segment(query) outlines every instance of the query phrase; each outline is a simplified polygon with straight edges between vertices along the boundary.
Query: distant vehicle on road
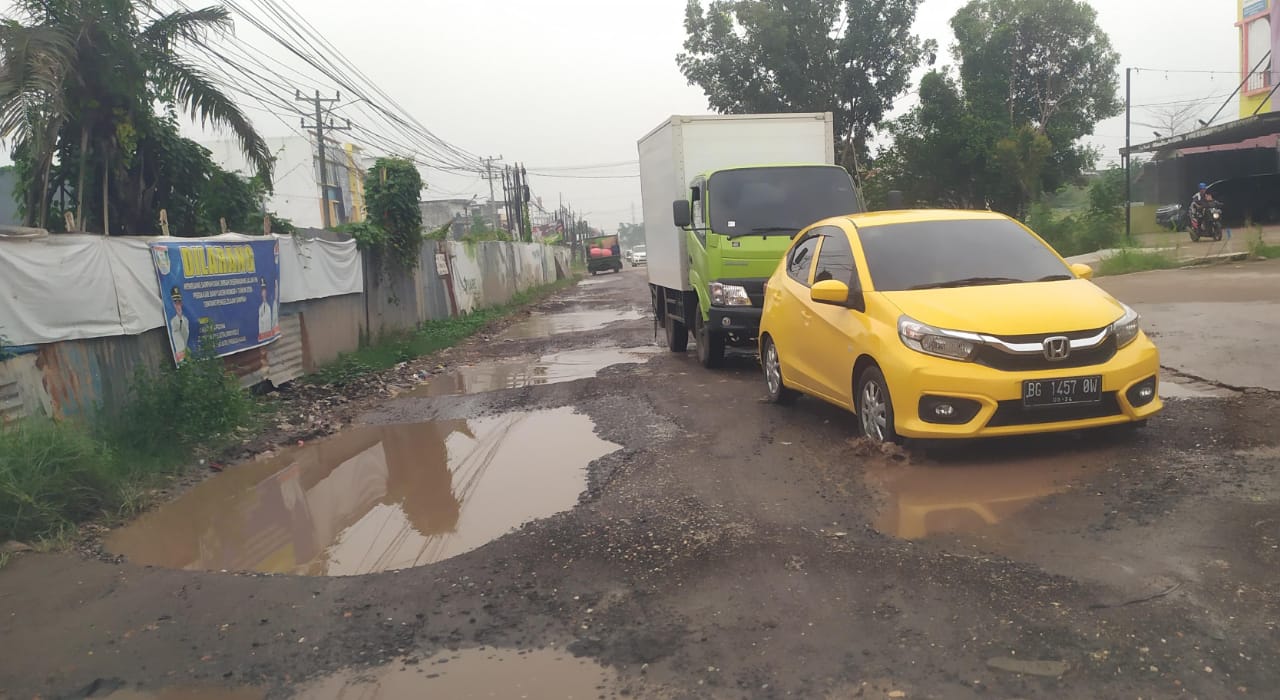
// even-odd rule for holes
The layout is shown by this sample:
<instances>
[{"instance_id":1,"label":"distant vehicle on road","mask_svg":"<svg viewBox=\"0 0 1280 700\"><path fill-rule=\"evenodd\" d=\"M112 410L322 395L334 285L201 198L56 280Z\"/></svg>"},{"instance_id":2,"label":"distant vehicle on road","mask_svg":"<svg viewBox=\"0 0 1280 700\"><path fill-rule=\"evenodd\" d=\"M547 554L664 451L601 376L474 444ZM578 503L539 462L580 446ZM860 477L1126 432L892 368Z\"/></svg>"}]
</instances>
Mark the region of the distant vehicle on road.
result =
<instances>
[{"instance_id":1,"label":"distant vehicle on road","mask_svg":"<svg viewBox=\"0 0 1280 700\"><path fill-rule=\"evenodd\" d=\"M621 272L623 267L618 235L596 237L587 240L586 247L588 255L587 262L588 271L593 275L606 271Z\"/></svg>"},{"instance_id":2,"label":"distant vehicle on road","mask_svg":"<svg viewBox=\"0 0 1280 700\"><path fill-rule=\"evenodd\" d=\"M893 442L902 438L971 438L1072 430L1143 422L1163 408L1158 392L1159 351L1141 329L1138 314L1093 284L1088 265L1068 265L1051 247L1021 224L1003 215L986 212L919 210L862 214L827 219L805 229L796 238L766 286L759 344L769 400L785 404L802 392L853 411L865 436L877 442Z\"/></svg>"},{"instance_id":3,"label":"distant vehicle on road","mask_svg":"<svg viewBox=\"0 0 1280 700\"><path fill-rule=\"evenodd\" d=\"M647 265L647 253L644 245L640 245L629 251L631 260L629 260L633 267L641 265Z\"/></svg>"}]
</instances>

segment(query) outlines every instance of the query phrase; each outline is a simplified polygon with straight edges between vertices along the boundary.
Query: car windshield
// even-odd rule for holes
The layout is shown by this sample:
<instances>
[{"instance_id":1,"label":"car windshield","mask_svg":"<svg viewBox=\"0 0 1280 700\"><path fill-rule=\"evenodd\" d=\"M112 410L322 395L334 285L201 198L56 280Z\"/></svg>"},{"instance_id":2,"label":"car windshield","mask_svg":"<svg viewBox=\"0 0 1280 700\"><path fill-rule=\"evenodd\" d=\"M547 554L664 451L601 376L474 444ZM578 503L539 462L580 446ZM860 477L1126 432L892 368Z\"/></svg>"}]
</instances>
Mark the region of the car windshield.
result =
<instances>
[{"instance_id":1,"label":"car windshield","mask_svg":"<svg viewBox=\"0 0 1280 700\"><path fill-rule=\"evenodd\" d=\"M833 216L855 213L860 210L849 175L842 168L831 166L795 166L727 170L713 174L708 183L710 224L713 232L730 236L759 235L793 235L814 222Z\"/></svg>"},{"instance_id":2,"label":"car windshield","mask_svg":"<svg viewBox=\"0 0 1280 700\"><path fill-rule=\"evenodd\" d=\"M859 234L874 287L877 291L895 291L1071 279L1075 276L1049 248L1013 221L1001 219L970 219L889 224L859 228Z\"/></svg>"}]
</instances>

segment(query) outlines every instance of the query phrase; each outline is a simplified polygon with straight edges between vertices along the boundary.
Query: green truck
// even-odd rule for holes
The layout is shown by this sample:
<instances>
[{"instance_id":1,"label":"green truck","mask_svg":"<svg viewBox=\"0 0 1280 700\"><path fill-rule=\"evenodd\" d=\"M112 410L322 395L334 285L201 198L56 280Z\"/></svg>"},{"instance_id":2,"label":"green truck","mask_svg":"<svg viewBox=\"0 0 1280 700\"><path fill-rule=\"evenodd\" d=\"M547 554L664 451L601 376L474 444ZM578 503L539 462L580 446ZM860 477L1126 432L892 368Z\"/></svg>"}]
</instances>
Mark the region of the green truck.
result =
<instances>
[{"instance_id":1,"label":"green truck","mask_svg":"<svg viewBox=\"0 0 1280 700\"><path fill-rule=\"evenodd\" d=\"M861 199L847 171L835 165L832 114L673 116L638 142L651 300L656 317L665 330L668 347L672 352L685 352L692 332L699 361L708 369L720 365L729 347L755 349L764 297L764 283L772 275L795 234L817 220L862 211Z\"/></svg>"},{"instance_id":2,"label":"green truck","mask_svg":"<svg viewBox=\"0 0 1280 700\"><path fill-rule=\"evenodd\" d=\"M606 271L621 272L623 268L619 237L615 235L590 238L586 240L587 269L593 275Z\"/></svg>"}]
</instances>

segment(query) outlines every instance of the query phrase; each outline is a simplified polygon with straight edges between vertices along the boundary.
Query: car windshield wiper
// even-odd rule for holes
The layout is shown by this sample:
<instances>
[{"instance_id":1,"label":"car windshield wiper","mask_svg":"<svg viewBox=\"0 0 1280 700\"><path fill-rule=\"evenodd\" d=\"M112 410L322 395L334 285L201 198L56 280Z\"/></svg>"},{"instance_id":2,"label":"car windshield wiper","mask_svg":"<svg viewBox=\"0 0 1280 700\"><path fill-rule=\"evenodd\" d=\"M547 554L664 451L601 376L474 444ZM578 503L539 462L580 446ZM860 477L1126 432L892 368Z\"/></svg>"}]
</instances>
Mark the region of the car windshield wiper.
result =
<instances>
[{"instance_id":1,"label":"car windshield wiper","mask_svg":"<svg viewBox=\"0 0 1280 700\"><path fill-rule=\"evenodd\" d=\"M772 226L766 226L764 227L755 227L748 233L735 233L728 236L731 239L751 235L760 235L766 237L771 234L786 234L793 237L800 230L794 227Z\"/></svg>"},{"instance_id":2,"label":"car windshield wiper","mask_svg":"<svg viewBox=\"0 0 1280 700\"><path fill-rule=\"evenodd\" d=\"M1075 279L1074 276L1067 274L1053 274L1041 278L1037 280L1038 282L1061 281Z\"/></svg>"},{"instance_id":3,"label":"car windshield wiper","mask_svg":"<svg viewBox=\"0 0 1280 700\"><path fill-rule=\"evenodd\" d=\"M909 288L909 290L916 290L948 288L1019 283L1024 283L1026 280L1014 278L1002 277L973 277L969 278L933 283L917 285Z\"/></svg>"}]
</instances>

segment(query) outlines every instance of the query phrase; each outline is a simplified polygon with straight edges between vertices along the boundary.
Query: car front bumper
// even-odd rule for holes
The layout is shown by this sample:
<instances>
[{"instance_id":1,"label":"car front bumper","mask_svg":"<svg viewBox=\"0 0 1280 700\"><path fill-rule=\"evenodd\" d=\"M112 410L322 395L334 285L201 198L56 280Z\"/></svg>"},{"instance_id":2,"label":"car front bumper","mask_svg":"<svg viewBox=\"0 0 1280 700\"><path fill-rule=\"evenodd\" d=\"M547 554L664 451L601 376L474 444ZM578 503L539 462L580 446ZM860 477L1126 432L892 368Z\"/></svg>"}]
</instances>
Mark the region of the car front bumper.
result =
<instances>
[{"instance_id":1,"label":"car front bumper","mask_svg":"<svg viewBox=\"0 0 1280 700\"><path fill-rule=\"evenodd\" d=\"M1163 404L1159 396L1159 352L1145 334L1141 335L1103 364L1076 368L1039 371L1003 371L969 363L928 356L904 348L895 357L898 363L882 363L893 401L897 431L902 437L925 439L994 437L1065 431L1118 425L1145 420L1162 410ZM1024 407L1022 401L1023 381L1029 380L1080 377L1102 376L1102 402L1037 408ZM949 401L975 408L971 418L962 410L956 420L968 419L961 423L946 424L925 419L923 401ZM1156 393L1147 404L1129 394L1149 379Z\"/></svg>"}]
</instances>

